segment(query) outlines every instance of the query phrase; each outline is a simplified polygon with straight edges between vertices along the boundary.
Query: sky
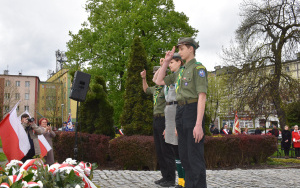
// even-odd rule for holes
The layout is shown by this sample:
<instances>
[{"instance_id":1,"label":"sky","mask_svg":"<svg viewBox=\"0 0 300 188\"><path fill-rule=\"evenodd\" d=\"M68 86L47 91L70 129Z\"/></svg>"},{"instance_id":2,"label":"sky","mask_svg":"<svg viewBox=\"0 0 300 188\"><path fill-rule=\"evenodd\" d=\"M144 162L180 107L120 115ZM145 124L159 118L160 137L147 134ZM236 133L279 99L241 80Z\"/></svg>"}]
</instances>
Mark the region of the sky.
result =
<instances>
[{"instance_id":1,"label":"sky","mask_svg":"<svg viewBox=\"0 0 300 188\"><path fill-rule=\"evenodd\" d=\"M84 10L85 0L45 0L41 1L37 0L2 0L0 3L0 74L3 74L4 70L9 70L9 75L16 75L20 73L24 75L38 76L42 82L47 80L47 70L55 70L56 66L55 51L59 50L63 51L67 50L66 43L70 40L69 31L77 33L80 28L82 23L87 20L88 15ZM189 19L189 24L199 31L196 38L200 45L196 52L196 59L204 64L210 72L214 67L221 64L220 55L222 50L222 46L228 46L229 42L234 39L234 33L240 23L239 12L239 5L243 0L216 0L212 1L194 0L174 0L175 8L176 12L183 12Z\"/></svg>"}]
</instances>

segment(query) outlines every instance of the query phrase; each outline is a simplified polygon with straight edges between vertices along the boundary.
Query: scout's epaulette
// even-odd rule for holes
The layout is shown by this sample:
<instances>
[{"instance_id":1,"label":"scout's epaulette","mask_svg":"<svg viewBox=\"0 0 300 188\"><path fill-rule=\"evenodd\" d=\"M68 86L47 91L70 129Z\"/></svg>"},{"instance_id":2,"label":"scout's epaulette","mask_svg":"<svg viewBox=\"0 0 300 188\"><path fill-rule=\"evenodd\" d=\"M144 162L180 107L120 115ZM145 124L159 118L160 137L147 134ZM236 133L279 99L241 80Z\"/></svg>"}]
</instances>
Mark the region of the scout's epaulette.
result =
<instances>
[{"instance_id":1,"label":"scout's epaulette","mask_svg":"<svg viewBox=\"0 0 300 188\"><path fill-rule=\"evenodd\" d=\"M201 64L203 63L198 62L194 63L197 65L196 68L197 69L207 69Z\"/></svg>"}]
</instances>

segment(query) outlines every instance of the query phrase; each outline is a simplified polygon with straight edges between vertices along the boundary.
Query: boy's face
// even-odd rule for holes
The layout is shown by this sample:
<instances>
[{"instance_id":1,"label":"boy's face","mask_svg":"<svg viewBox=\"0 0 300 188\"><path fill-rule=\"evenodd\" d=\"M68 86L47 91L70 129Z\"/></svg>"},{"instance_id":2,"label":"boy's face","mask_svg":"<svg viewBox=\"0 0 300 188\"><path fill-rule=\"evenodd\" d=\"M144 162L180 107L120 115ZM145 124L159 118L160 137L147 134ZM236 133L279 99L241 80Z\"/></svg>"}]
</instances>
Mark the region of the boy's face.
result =
<instances>
[{"instance_id":1,"label":"boy's face","mask_svg":"<svg viewBox=\"0 0 300 188\"><path fill-rule=\"evenodd\" d=\"M186 45L182 44L184 45L179 45L178 48L179 51L178 52L182 59L185 60L190 59L193 54L193 47L190 46L189 49Z\"/></svg>"}]
</instances>

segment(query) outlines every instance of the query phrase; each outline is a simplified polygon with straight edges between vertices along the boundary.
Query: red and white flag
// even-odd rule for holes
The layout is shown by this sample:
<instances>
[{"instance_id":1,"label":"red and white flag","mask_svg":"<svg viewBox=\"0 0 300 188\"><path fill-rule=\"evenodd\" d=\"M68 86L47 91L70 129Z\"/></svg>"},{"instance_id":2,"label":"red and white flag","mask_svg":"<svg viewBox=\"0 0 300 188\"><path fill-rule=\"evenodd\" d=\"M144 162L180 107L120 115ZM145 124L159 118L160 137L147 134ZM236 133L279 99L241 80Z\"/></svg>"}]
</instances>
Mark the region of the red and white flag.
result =
<instances>
[{"instance_id":1,"label":"red and white flag","mask_svg":"<svg viewBox=\"0 0 300 188\"><path fill-rule=\"evenodd\" d=\"M235 120L233 130L233 134L238 135L236 134L241 134L240 126L237 114L237 111L235 115Z\"/></svg>"},{"instance_id":2,"label":"red and white flag","mask_svg":"<svg viewBox=\"0 0 300 188\"><path fill-rule=\"evenodd\" d=\"M26 155L30 148L30 145L28 137L21 123L21 119L18 119L16 109L19 103L19 101L13 108L0 123L0 135L2 142L2 147L5 154L9 162L10 161L14 159L19 160L20 160Z\"/></svg>"},{"instance_id":3,"label":"red and white flag","mask_svg":"<svg viewBox=\"0 0 300 188\"><path fill-rule=\"evenodd\" d=\"M48 152L52 149L50 145L44 136L45 135L38 135L39 144L41 152L41 156L43 157L47 155Z\"/></svg>"}]
</instances>

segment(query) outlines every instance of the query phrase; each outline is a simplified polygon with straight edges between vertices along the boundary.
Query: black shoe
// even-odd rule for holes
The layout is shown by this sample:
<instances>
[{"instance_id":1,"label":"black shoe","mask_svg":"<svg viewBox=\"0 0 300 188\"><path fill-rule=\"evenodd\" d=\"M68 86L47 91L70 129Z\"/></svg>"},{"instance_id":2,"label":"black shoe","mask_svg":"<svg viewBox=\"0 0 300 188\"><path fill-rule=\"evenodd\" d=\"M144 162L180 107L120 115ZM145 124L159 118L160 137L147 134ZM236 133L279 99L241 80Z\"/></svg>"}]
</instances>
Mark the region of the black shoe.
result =
<instances>
[{"instance_id":1,"label":"black shoe","mask_svg":"<svg viewBox=\"0 0 300 188\"><path fill-rule=\"evenodd\" d=\"M159 184L165 181L165 180L166 179L162 178L159 180L154 181L155 184Z\"/></svg>"},{"instance_id":2,"label":"black shoe","mask_svg":"<svg viewBox=\"0 0 300 188\"><path fill-rule=\"evenodd\" d=\"M174 187L175 185L174 181L165 181L159 184L159 185L163 187Z\"/></svg>"},{"instance_id":3,"label":"black shoe","mask_svg":"<svg viewBox=\"0 0 300 188\"><path fill-rule=\"evenodd\" d=\"M176 185L175 188L184 188L184 187L180 185Z\"/></svg>"}]
</instances>

